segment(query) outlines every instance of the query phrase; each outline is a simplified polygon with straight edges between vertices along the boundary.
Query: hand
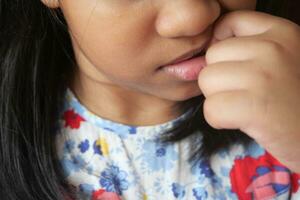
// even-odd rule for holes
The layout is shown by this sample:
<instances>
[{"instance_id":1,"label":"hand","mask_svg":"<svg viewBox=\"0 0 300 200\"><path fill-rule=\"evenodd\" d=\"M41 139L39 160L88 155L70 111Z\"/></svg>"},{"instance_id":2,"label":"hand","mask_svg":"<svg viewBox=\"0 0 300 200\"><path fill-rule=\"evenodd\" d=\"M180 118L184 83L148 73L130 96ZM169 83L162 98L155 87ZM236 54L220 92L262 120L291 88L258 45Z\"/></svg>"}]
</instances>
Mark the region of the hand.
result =
<instances>
[{"instance_id":1,"label":"hand","mask_svg":"<svg viewBox=\"0 0 300 200\"><path fill-rule=\"evenodd\" d=\"M204 116L208 123L216 129L239 129L254 139L281 162L295 172L300 172L300 27L292 22L282 18L259 12L251 11L236 11L226 15L217 22L214 33L215 42L208 50L206 56L207 66L200 72L198 80L199 86L206 98L204 105Z\"/></svg>"}]
</instances>

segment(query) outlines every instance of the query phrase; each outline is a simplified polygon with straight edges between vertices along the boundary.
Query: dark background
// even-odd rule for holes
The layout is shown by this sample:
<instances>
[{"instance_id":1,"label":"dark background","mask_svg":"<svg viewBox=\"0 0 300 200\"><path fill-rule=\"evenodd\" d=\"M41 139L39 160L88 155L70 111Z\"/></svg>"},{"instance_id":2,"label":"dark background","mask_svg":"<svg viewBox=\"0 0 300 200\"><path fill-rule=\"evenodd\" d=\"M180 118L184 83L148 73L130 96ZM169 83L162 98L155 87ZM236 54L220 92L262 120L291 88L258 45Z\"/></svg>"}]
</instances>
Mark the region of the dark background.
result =
<instances>
[{"instance_id":1,"label":"dark background","mask_svg":"<svg viewBox=\"0 0 300 200\"><path fill-rule=\"evenodd\" d=\"M300 25L300 1L298 0L289 0L288 7L289 12L288 13L288 17L287 15L288 19L289 19L295 22L299 25Z\"/></svg>"}]
</instances>

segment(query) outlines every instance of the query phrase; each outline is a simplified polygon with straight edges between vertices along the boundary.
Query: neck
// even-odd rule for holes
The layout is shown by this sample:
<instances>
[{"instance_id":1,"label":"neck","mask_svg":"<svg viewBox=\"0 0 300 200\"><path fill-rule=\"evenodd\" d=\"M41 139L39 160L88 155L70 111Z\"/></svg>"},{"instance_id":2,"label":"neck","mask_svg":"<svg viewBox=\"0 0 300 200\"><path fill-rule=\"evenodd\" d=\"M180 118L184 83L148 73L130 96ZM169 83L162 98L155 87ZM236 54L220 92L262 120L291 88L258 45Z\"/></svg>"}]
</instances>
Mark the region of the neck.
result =
<instances>
[{"instance_id":1,"label":"neck","mask_svg":"<svg viewBox=\"0 0 300 200\"><path fill-rule=\"evenodd\" d=\"M145 126L158 124L167 122L176 118L182 114L181 104L177 102L172 101L159 98L152 95L130 90L116 85L96 81L81 73L77 73L70 87L82 104L89 110L100 117L116 122L129 125L138 126Z\"/></svg>"}]
</instances>

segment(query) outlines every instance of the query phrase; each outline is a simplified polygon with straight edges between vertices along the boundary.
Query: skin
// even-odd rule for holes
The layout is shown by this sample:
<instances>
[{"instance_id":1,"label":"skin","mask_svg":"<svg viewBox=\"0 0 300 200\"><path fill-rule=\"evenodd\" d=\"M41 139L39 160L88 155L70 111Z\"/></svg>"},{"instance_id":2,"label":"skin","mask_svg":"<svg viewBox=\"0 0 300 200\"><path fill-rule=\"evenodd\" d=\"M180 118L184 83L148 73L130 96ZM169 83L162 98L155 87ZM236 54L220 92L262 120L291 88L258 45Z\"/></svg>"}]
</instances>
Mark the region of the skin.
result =
<instances>
[{"instance_id":1,"label":"skin","mask_svg":"<svg viewBox=\"0 0 300 200\"><path fill-rule=\"evenodd\" d=\"M175 118L182 114L180 107L183 101L201 94L197 81L185 82L156 69L162 65L193 49L198 48L212 38L212 26L221 15L221 9L232 10L245 9L255 9L255 0L239 0L238 5L235 1L229 0L218 1L214 0L207 1L183 0L176 1L170 0L141 1L125 0L63 0L59 1L53 0L44 0L45 4L52 8L61 7L68 24L73 43L78 69L71 87L81 102L90 110L102 117L121 123L135 125L149 125L162 123Z\"/></svg>"},{"instance_id":2,"label":"skin","mask_svg":"<svg viewBox=\"0 0 300 200\"><path fill-rule=\"evenodd\" d=\"M149 1L111 0L107 1L93 0L63 0L59 2L54 0L50 3L43 0L46 5L53 8L60 7L65 15L70 30L78 68L72 87L81 102L98 115L122 123L136 125L148 125L161 123L173 119L181 114L180 107L183 101L203 93L206 98L204 105L204 115L207 122L213 127L219 129L239 129L253 138L280 161L292 170L300 173L300 148L298 147L300 139L300 59L298 55L300 48L300 30L299 26L287 20L273 16L252 11L238 11L243 9L254 10L256 0L212 0L208 1L198 0L155 0ZM202 46L207 40L211 42L206 54L207 67L202 70L197 81L183 81L157 70L157 68L190 50Z\"/></svg>"},{"instance_id":3,"label":"skin","mask_svg":"<svg viewBox=\"0 0 300 200\"><path fill-rule=\"evenodd\" d=\"M218 129L240 129L254 139L282 163L289 167L292 171L300 173L300 150L299 146L300 136L300 60L299 56L300 44L300 27L290 21L266 14L252 11L236 11L225 16L216 26L214 33L214 38L218 41L208 49L206 56L206 60L208 64L199 75L198 80L199 86L206 99L204 103L204 112L205 118L210 125Z\"/></svg>"}]
</instances>

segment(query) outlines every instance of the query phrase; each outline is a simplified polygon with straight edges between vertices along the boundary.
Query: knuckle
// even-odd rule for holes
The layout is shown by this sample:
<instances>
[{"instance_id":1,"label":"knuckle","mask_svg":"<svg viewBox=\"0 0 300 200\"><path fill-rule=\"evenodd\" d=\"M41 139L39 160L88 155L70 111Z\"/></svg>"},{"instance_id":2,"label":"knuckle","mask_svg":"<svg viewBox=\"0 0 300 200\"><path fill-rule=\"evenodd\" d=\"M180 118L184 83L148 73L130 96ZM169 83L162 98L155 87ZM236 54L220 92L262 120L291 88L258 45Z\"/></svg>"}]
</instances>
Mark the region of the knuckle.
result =
<instances>
[{"instance_id":1,"label":"knuckle","mask_svg":"<svg viewBox=\"0 0 300 200\"><path fill-rule=\"evenodd\" d=\"M259 42L261 42L261 46L264 51L265 52L274 58L275 58L282 55L283 52L285 51L283 46L279 43L275 41L267 39L264 39Z\"/></svg>"},{"instance_id":2,"label":"knuckle","mask_svg":"<svg viewBox=\"0 0 300 200\"><path fill-rule=\"evenodd\" d=\"M257 84L258 82L260 86L266 86L270 84L274 78L272 74L273 73L271 73L262 66L261 65L257 65L258 67L256 69L256 76Z\"/></svg>"}]
</instances>

